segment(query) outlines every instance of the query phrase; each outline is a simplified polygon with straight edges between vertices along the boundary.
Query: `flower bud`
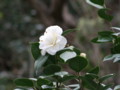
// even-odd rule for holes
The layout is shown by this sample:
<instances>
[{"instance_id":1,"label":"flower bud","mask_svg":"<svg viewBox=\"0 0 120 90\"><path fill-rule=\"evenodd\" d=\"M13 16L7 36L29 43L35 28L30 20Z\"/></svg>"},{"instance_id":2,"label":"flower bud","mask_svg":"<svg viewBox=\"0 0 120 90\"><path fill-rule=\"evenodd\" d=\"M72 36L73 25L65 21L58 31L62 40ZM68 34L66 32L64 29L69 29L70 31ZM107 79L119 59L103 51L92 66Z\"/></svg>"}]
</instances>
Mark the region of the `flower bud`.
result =
<instances>
[{"instance_id":1,"label":"flower bud","mask_svg":"<svg viewBox=\"0 0 120 90\"><path fill-rule=\"evenodd\" d=\"M80 56L86 58L86 54L84 53L80 53Z\"/></svg>"}]
</instances>

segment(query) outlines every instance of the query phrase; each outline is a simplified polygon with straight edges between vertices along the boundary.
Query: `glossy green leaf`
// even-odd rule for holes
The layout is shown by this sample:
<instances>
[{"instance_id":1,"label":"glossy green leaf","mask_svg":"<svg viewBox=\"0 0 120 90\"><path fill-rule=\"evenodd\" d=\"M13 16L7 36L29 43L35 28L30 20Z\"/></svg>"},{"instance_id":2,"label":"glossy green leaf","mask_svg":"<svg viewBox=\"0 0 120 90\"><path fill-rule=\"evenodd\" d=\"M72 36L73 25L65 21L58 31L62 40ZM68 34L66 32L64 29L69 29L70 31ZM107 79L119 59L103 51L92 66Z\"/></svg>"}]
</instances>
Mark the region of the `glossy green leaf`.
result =
<instances>
[{"instance_id":1,"label":"glossy green leaf","mask_svg":"<svg viewBox=\"0 0 120 90\"><path fill-rule=\"evenodd\" d=\"M67 75L65 76L58 81L63 82L75 79L76 78L78 77L71 75Z\"/></svg>"},{"instance_id":2,"label":"glossy green leaf","mask_svg":"<svg viewBox=\"0 0 120 90\"><path fill-rule=\"evenodd\" d=\"M60 54L60 58L65 62L66 62L70 59L76 57L77 55L75 52L71 51L65 51L64 53Z\"/></svg>"},{"instance_id":3,"label":"glossy green leaf","mask_svg":"<svg viewBox=\"0 0 120 90\"><path fill-rule=\"evenodd\" d=\"M51 82L49 80L41 78L38 78L37 83L38 86L47 85L49 85Z\"/></svg>"},{"instance_id":4,"label":"glossy green leaf","mask_svg":"<svg viewBox=\"0 0 120 90\"><path fill-rule=\"evenodd\" d=\"M86 0L86 2L90 5L95 7L99 9L104 8L103 5L98 4L100 3L95 2L95 0L94 1L90 0ZM97 1L99 2L100 1L101 3L101 0Z\"/></svg>"},{"instance_id":5,"label":"glossy green leaf","mask_svg":"<svg viewBox=\"0 0 120 90\"><path fill-rule=\"evenodd\" d=\"M110 88L114 85L111 84L107 84L109 85L105 85L102 89L103 90L113 90Z\"/></svg>"},{"instance_id":6,"label":"glossy green leaf","mask_svg":"<svg viewBox=\"0 0 120 90\"><path fill-rule=\"evenodd\" d=\"M80 76L79 78L82 80L84 87L88 88L90 90L97 90L97 83L89 78L87 77Z\"/></svg>"},{"instance_id":7,"label":"glossy green leaf","mask_svg":"<svg viewBox=\"0 0 120 90\"><path fill-rule=\"evenodd\" d=\"M79 72L85 68L87 66L88 62L84 57L76 56L78 57L75 57L71 59L68 61L69 65L69 67L73 70L77 72Z\"/></svg>"},{"instance_id":8,"label":"glossy green leaf","mask_svg":"<svg viewBox=\"0 0 120 90\"><path fill-rule=\"evenodd\" d=\"M67 86L70 88L73 88L73 90L79 90L80 89L80 85L78 84L72 84ZM68 88L67 90L69 90Z\"/></svg>"},{"instance_id":9,"label":"glossy green leaf","mask_svg":"<svg viewBox=\"0 0 120 90\"><path fill-rule=\"evenodd\" d=\"M99 82L101 82L101 83L106 80L114 76L114 74L110 74L103 76L100 78L99 77Z\"/></svg>"},{"instance_id":10,"label":"glossy green leaf","mask_svg":"<svg viewBox=\"0 0 120 90\"><path fill-rule=\"evenodd\" d=\"M114 90L120 90L120 85L118 85L114 87Z\"/></svg>"},{"instance_id":11,"label":"glossy green leaf","mask_svg":"<svg viewBox=\"0 0 120 90\"><path fill-rule=\"evenodd\" d=\"M120 54L111 54L113 55L109 55L105 57L104 57L103 61L108 61L113 60L114 63L120 61Z\"/></svg>"},{"instance_id":12,"label":"glossy green leaf","mask_svg":"<svg viewBox=\"0 0 120 90\"><path fill-rule=\"evenodd\" d=\"M98 11L98 15L102 18L108 21L112 21L113 17L114 16L109 15L106 13L108 9L103 8L105 9L101 9ZM99 0L99 1L100 1L101 0Z\"/></svg>"},{"instance_id":13,"label":"glossy green leaf","mask_svg":"<svg viewBox=\"0 0 120 90\"><path fill-rule=\"evenodd\" d=\"M87 78L89 78L89 80L98 79L100 77L98 75L91 73L86 73L85 76Z\"/></svg>"},{"instance_id":14,"label":"glossy green leaf","mask_svg":"<svg viewBox=\"0 0 120 90\"><path fill-rule=\"evenodd\" d=\"M114 29L120 31L120 27L111 27L111 29Z\"/></svg>"},{"instance_id":15,"label":"glossy green leaf","mask_svg":"<svg viewBox=\"0 0 120 90\"><path fill-rule=\"evenodd\" d=\"M93 40L90 40L95 43L101 43L112 42L114 40L113 33L114 32L108 31L100 31L102 32L98 32L98 36L99 35L96 39L95 37Z\"/></svg>"},{"instance_id":16,"label":"glossy green leaf","mask_svg":"<svg viewBox=\"0 0 120 90\"><path fill-rule=\"evenodd\" d=\"M65 30L62 35L65 35L69 33L77 31L79 29L67 29L69 30Z\"/></svg>"},{"instance_id":17,"label":"glossy green leaf","mask_svg":"<svg viewBox=\"0 0 120 90\"><path fill-rule=\"evenodd\" d=\"M104 4L104 0L89 0L92 2L99 5L103 6Z\"/></svg>"},{"instance_id":18,"label":"glossy green leaf","mask_svg":"<svg viewBox=\"0 0 120 90\"><path fill-rule=\"evenodd\" d=\"M79 49L74 47L73 49L74 53L75 51L77 55L81 55L79 54L81 53Z\"/></svg>"},{"instance_id":19,"label":"glossy green leaf","mask_svg":"<svg viewBox=\"0 0 120 90\"><path fill-rule=\"evenodd\" d=\"M98 66L94 68L87 73L89 73L98 74L99 72L99 67Z\"/></svg>"},{"instance_id":20,"label":"glossy green leaf","mask_svg":"<svg viewBox=\"0 0 120 90\"><path fill-rule=\"evenodd\" d=\"M29 87L33 87L34 85L32 80L25 78L19 78L21 79L17 79L14 81L17 86Z\"/></svg>"},{"instance_id":21,"label":"glossy green leaf","mask_svg":"<svg viewBox=\"0 0 120 90\"><path fill-rule=\"evenodd\" d=\"M47 54L46 56L42 56L38 58L35 62L34 66L36 74L38 74L41 69L41 68L47 60L48 58Z\"/></svg>"},{"instance_id":22,"label":"glossy green leaf","mask_svg":"<svg viewBox=\"0 0 120 90\"><path fill-rule=\"evenodd\" d=\"M13 89L16 90L29 90L33 88L20 87Z\"/></svg>"},{"instance_id":23,"label":"glossy green leaf","mask_svg":"<svg viewBox=\"0 0 120 90\"><path fill-rule=\"evenodd\" d=\"M41 55L39 47L39 43L31 43L31 51L33 56L36 61Z\"/></svg>"},{"instance_id":24,"label":"glossy green leaf","mask_svg":"<svg viewBox=\"0 0 120 90\"><path fill-rule=\"evenodd\" d=\"M114 33L110 31L102 31L97 33L99 34L97 35L104 36L110 36Z\"/></svg>"},{"instance_id":25,"label":"glossy green leaf","mask_svg":"<svg viewBox=\"0 0 120 90\"><path fill-rule=\"evenodd\" d=\"M45 67L43 72L47 75L51 75L57 72L60 72L61 70L60 66L56 65L52 64L54 65L49 65L46 67Z\"/></svg>"},{"instance_id":26,"label":"glossy green leaf","mask_svg":"<svg viewBox=\"0 0 120 90\"><path fill-rule=\"evenodd\" d=\"M61 78L64 77L65 75L69 75L69 73L65 71L60 71L62 72L57 72L53 75L60 76Z\"/></svg>"},{"instance_id":27,"label":"glossy green leaf","mask_svg":"<svg viewBox=\"0 0 120 90\"><path fill-rule=\"evenodd\" d=\"M120 37L113 37L115 38L113 44L113 48L112 46L111 53L114 54L120 54Z\"/></svg>"}]
</instances>

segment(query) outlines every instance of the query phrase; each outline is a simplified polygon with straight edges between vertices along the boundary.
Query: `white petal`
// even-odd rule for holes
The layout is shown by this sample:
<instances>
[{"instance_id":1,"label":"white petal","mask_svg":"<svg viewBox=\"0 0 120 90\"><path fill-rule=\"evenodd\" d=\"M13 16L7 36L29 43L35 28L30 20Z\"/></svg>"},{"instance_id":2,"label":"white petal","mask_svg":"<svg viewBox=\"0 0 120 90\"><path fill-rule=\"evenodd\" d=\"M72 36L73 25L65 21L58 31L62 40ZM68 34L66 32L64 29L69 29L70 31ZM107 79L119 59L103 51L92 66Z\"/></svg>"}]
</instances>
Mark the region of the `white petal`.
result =
<instances>
[{"instance_id":1,"label":"white petal","mask_svg":"<svg viewBox=\"0 0 120 90\"><path fill-rule=\"evenodd\" d=\"M56 25L52 26L51 26L47 28L45 34L50 33L55 33L61 35L63 32L62 28Z\"/></svg>"},{"instance_id":2,"label":"white petal","mask_svg":"<svg viewBox=\"0 0 120 90\"><path fill-rule=\"evenodd\" d=\"M59 36L59 37L56 43L59 44L59 49L62 49L66 46L67 42L66 38L62 36Z\"/></svg>"},{"instance_id":3,"label":"white petal","mask_svg":"<svg viewBox=\"0 0 120 90\"><path fill-rule=\"evenodd\" d=\"M55 55L57 51L57 50L54 49L54 47L52 47L46 50L48 54L49 53L51 55Z\"/></svg>"},{"instance_id":4,"label":"white petal","mask_svg":"<svg viewBox=\"0 0 120 90\"><path fill-rule=\"evenodd\" d=\"M46 51L45 50L41 50L41 55L45 56L44 55L46 54Z\"/></svg>"}]
</instances>

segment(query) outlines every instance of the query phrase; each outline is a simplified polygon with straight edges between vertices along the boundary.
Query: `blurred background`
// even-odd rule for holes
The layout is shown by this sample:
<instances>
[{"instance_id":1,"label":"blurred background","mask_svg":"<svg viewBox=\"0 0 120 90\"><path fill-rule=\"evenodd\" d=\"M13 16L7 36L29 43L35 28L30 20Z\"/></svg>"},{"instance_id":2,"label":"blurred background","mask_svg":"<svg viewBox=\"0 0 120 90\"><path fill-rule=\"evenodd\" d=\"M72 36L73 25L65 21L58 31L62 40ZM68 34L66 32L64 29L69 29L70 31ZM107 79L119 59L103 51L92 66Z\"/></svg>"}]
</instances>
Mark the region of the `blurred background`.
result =
<instances>
[{"instance_id":1,"label":"blurred background","mask_svg":"<svg viewBox=\"0 0 120 90\"><path fill-rule=\"evenodd\" d=\"M70 45L73 45L79 48L82 52L86 53L88 58L89 58L90 65L88 69L92 68L94 66L100 66L101 71L100 75L104 75L106 74L113 73L120 74L120 67L118 64L110 62L102 62L103 57L109 54L110 52L111 44L95 44L90 42L93 37L97 36L97 31L109 30L110 24L107 22L98 17L97 13L97 9L89 5L84 1L86 0L0 0L0 90L12 90L15 86L13 82L14 79L20 77L33 77L33 68L34 60L31 54L30 49L30 42L38 42L39 37L43 34L45 28L51 25L57 25L61 26L64 30L78 28L78 31L67 35L67 38ZM111 9L110 14L114 16L114 18L111 25L115 26L120 27L120 0L105 0L106 6ZM118 76L111 81L116 84L120 84L120 77Z\"/></svg>"}]
</instances>

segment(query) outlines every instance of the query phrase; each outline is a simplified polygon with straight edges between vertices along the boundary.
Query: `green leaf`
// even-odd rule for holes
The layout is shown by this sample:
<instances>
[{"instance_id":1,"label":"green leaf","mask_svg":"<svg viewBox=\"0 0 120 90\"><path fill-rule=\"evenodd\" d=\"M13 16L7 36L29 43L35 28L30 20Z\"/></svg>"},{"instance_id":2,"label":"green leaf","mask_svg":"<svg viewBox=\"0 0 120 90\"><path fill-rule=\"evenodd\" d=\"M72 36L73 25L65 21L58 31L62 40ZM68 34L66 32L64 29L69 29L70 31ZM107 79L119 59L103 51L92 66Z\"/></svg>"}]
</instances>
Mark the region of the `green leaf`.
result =
<instances>
[{"instance_id":1,"label":"green leaf","mask_svg":"<svg viewBox=\"0 0 120 90\"><path fill-rule=\"evenodd\" d=\"M111 29L114 29L120 31L120 27L111 27Z\"/></svg>"},{"instance_id":2,"label":"green leaf","mask_svg":"<svg viewBox=\"0 0 120 90\"><path fill-rule=\"evenodd\" d=\"M31 51L33 56L36 61L41 55L39 47L39 43L31 43Z\"/></svg>"},{"instance_id":3,"label":"green leaf","mask_svg":"<svg viewBox=\"0 0 120 90\"><path fill-rule=\"evenodd\" d=\"M113 33L114 32L108 31L101 31L103 32L98 32L99 37L98 35L98 37L93 39L92 42L97 43L101 43L112 42L114 40Z\"/></svg>"},{"instance_id":4,"label":"green leaf","mask_svg":"<svg viewBox=\"0 0 120 90\"><path fill-rule=\"evenodd\" d=\"M73 49L74 53L75 51L77 55L81 55L79 54L81 53L79 49L74 47Z\"/></svg>"},{"instance_id":5,"label":"green leaf","mask_svg":"<svg viewBox=\"0 0 120 90\"><path fill-rule=\"evenodd\" d=\"M103 61L108 61L113 60L114 63L120 61L120 54L111 54L113 55L109 55L105 57L104 57Z\"/></svg>"},{"instance_id":6,"label":"green leaf","mask_svg":"<svg viewBox=\"0 0 120 90\"><path fill-rule=\"evenodd\" d=\"M118 85L114 87L114 90L120 90L120 85Z\"/></svg>"},{"instance_id":7,"label":"green leaf","mask_svg":"<svg viewBox=\"0 0 120 90\"><path fill-rule=\"evenodd\" d=\"M85 76L86 77L83 76L78 77L82 80L84 87L88 88L90 90L97 90L97 83L92 80L89 78Z\"/></svg>"},{"instance_id":8,"label":"green leaf","mask_svg":"<svg viewBox=\"0 0 120 90\"><path fill-rule=\"evenodd\" d=\"M114 76L114 74L108 74L110 75L106 75L100 78L99 79L100 84L101 83L106 80Z\"/></svg>"},{"instance_id":9,"label":"green leaf","mask_svg":"<svg viewBox=\"0 0 120 90\"><path fill-rule=\"evenodd\" d=\"M99 42L98 41L98 37L97 37L93 39L92 38L91 42L96 43L101 43Z\"/></svg>"},{"instance_id":10,"label":"green leaf","mask_svg":"<svg viewBox=\"0 0 120 90\"><path fill-rule=\"evenodd\" d=\"M67 29L69 30L65 30L62 35L66 35L66 34L79 30L77 29Z\"/></svg>"},{"instance_id":11,"label":"green leaf","mask_svg":"<svg viewBox=\"0 0 120 90\"><path fill-rule=\"evenodd\" d=\"M49 85L51 82L49 80L41 78L40 77L37 81L37 85L40 86L45 85Z\"/></svg>"},{"instance_id":12,"label":"green leaf","mask_svg":"<svg viewBox=\"0 0 120 90\"><path fill-rule=\"evenodd\" d=\"M64 53L60 54L60 58L65 62L66 62L70 59L75 57L76 56L78 55L74 52L72 51L65 51Z\"/></svg>"},{"instance_id":13,"label":"green leaf","mask_svg":"<svg viewBox=\"0 0 120 90\"><path fill-rule=\"evenodd\" d=\"M108 9L103 8L105 9L101 9L98 11L98 15L102 18L108 21L112 21L113 17L113 16L107 14L106 12ZM101 0L99 0L99 1L100 1Z\"/></svg>"},{"instance_id":14,"label":"green leaf","mask_svg":"<svg viewBox=\"0 0 120 90\"><path fill-rule=\"evenodd\" d=\"M91 73L86 73L85 77L88 78L90 79L88 80L98 79L100 77L95 74Z\"/></svg>"},{"instance_id":15,"label":"green leaf","mask_svg":"<svg viewBox=\"0 0 120 90\"><path fill-rule=\"evenodd\" d=\"M41 69L41 68L47 60L48 58L47 54L46 56L42 56L38 58L35 62L34 66L36 74L38 74Z\"/></svg>"},{"instance_id":16,"label":"green leaf","mask_svg":"<svg viewBox=\"0 0 120 90\"><path fill-rule=\"evenodd\" d=\"M73 70L77 72L79 72L85 68L87 66L88 62L84 57L77 56L73 58L68 61L69 65L69 67Z\"/></svg>"},{"instance_id":17,"label":"green leaf","mask_svg":"<svg viewBox=\"0 0 120 90\"><path fill-rule=\"evenodd\" d=\"M94 68L87 73L89 73L98 74L99 72L99 67L98 66Z\"/></svg>"},{"instance_id":18,"label":"green leaf","mask_svg":"<svg viewBox=\"0 0 120 90\"><path fill-rule=\"evenodd\" d=\"M104 0L89 0L95 4L97 4L103 6L104 4Z\"/></svg>"},{"instance_id":19,"label":"green leaf","mask_svg":"<svg viewBox=\"0 0 120 90\"><path fill-rule=\"evenodd\" d=\"M71 80L77 78L76 76L71 75L67 75L65 76L58 81L63 82Z\"/></svg>"},{"instance_id":20,"label":"green leaf","mask_svg":"<svg viewBox=\"0 0 120 90\"><path fill-rule=\"evenodd\" d=\"M25 78L19 78L21 79L17 79L14 81L17 86L29 87L33 87L34 85L32 80Z\"/></svg>"},{"instance_id":21,"label":"green leaf","mask_svg":"<svg viewBox=\"0 0 120 90\"><path fill-rule=\"evenodd\" d=\"M67 87L71 88L75 88L71 90L80 90L80 85L78 84L71 84L73 85L68 85ZM69 90L68 88L67 90Z\"/></svg>"},{"instance_id":22,"label":"green leaf","mask_svg":"<svg viewBox=\"0 0 120 90\"><path fill-rule=\"evenodd\" d=\"M13 90L29 90L33 88L29 88L23 87L25 88L22 87L18 87L20 88L16 88Z\"/></svg>"},{"instance_id":23,"label":"green leaf","mask_svg":"<svg viewBox=\"0 0 120 90\"><path fill-rule=\"evenodd\" d=\"M105 85L102 89L103 90L113 90L110 88L114 85L110 84L109 85Z\"/></svg>"},{"instance_id":24,"label":"green leaf","mask_svg":"<svg viewBox=\"0 0 120 90\"><path fill-rule=\"evenodd\" d=\"M102 31L97 33L99 34L97 35L104 36L110 36L114 33L110 31Z\"/></svg>"},{"instance_id":25,"label":"green leaf","mask_svg":"<svg viewBox=\"0 0 120 90\"><path fill-rule=\"evenodd\" d=\"M56 72L55 74L56 76L60 76L61 78L65 76L65 75L69 75L69 73L65 71L60 71L62 72Z\"/></svg>"},{"instance_id":26,"label":"green leaf","mask_svg":"<svg viewBox=\"0 0 120 90\"><path fill-rule=\"evenodd\" d=\"M45 67L43 72L47 75L51 75L57 72L60 72L61 70L60 66L56 65L52 64L54 65L49 65L46 67Z\"/></svg>"},{"instance_id":27,"label":"green leaf","mask_svg":"<svg viewBox=\"0 0 120 90\"><path fill-rule=\"evenodd\" d=\"M90 0L86 0L86 1L88 4L93 6L99 9L104 8L103 5L101 5L94 0L95 1ZM101 2L101 0L98 0L98 2Z\"/></svg>"},{"instance_id":28,"label":"green leaf","mask_svg":"<svg viewBox=\"0 0 120 90\"><path fill-rule=\"evenodd\" d=\"M111 49L111 53L114 54L120 54L120 37L116 37L115 35L114 39L115 37L113 44L113 48Z\"/></svg>"}]
</instances>

